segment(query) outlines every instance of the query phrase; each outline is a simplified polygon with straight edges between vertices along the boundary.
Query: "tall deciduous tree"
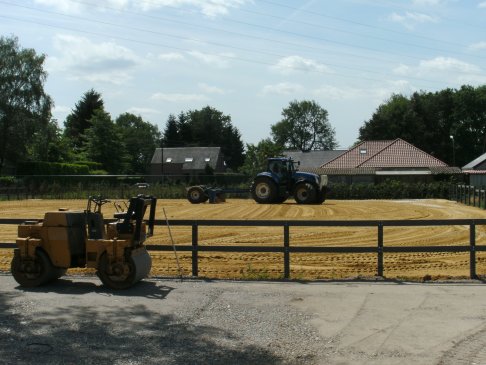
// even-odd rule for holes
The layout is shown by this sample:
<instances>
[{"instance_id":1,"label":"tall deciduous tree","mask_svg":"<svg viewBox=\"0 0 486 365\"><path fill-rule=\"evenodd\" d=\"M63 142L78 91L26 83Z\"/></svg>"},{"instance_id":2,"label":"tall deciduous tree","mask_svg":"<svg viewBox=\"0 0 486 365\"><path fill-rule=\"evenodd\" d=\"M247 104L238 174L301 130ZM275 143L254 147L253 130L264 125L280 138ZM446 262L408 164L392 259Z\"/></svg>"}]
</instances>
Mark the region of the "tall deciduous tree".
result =
<instances>
[{"instance_id":1,"label":"tall deciduous tree","mask_svg":"<svg viewBox=\"0 0 486 365\"><path fill-rule=\"evenodd\" d=\"M81 100L77 102L71 113L67 117L65 123L65 134L71 141L72 146L76 149L78 149L84 144L82 138L85 133L91 126L91 119L95 113L96 110L104 110L104 105L101 94L90 88L83 96Z\"/></svg>"},{"instance_id":2,"label":"tall deciduous tree","mask_svg":"<svg viewBox=\"0 0 486 365\"><path fill-rule=\"evenodd\" d=\"M231 122L231 117L214 108L208 106L202 109L190 111L185 113L181 112L177 119L172 114L168 119L164 133L163 143L165 147L185 147L190 146L213 147L221 147L222 153L224 154L227 166L236 171L243 164L244 158L244 148L240 132Z\"/></svg>"},{"instance_id":3,"label":"tall deciduous tree","mask_svg":"<svg viewBox=\"0 0 486 365\"><path fill-rule=\"evenodd\" d=\"M275 157L281 155L283 151L282 146L273 142L270 138L261 140L258 144L246 144L246 151L245 160L243 165L239 171L243 173L253 177L258 173L262 171L266 168L267 159L270 157Z\"/></svg>"},{"instance_id":4,"label":"tall deciduous tree","mask_svg":"<svg viewBox=\"0 0 486 365\"><path fill-rule=\"evenodd\" d=\"M45 55L37 55L34 49L21 49L17 37L0 37L0 174L7 160L14 163L25 158L33 135L47 125L51 117L50 112L52 104L51 98L44 92L44 85L47 75L43 68L45 59Z\"/></svg>"},{"instance_id":5,"label":"tall deciduous tree","mask_svg":"<svg viewBox=\"0 0 486 365\"><path fill-rule=\"evenodd\" d=\"M463 166L486 151L486 85L475 88L471 86L463 86L459 89L446 89L436 92L417 92L408 97L401 95L394 95L377 109L370 120L366 121L360 129L359 140L377 140L401 138L444 161L457 166Z\"/></svg>"},{"instance_id":6,"label":"tall deciduous tree","mask_svg":"<svg viewBox=\"0 0 486 365\"><path fill-rule=\"evenodd\" d=\"M129 113L122 114L116 119L115 124L118 129L120 135L125 146L126 152L128 154L129 166L128 173L147 173L150 165L151 159L155 150L160 144L161 134L157 126L145 121L139 116Z\"/></svg>"},{"instance_id":7,"label":"tall deciduous tree","mask_svg":"<svg viewBox=\"0 0 486 365\"><path fill-rule=\"evenodd\" d=\"M33 161L64 162L71 162L74 158L68 140L64 137L61 130L58 125L56 120L52 119L42 130L37 131L32 137L31 146L29 149L29 158Z\"/></svg>"},{"instance_id":8,"label":"tall deciduous tree","mask_svg":"<svg viewBox=\"0 0 486 365\"><path fill-rule=\"evenodd\" d=\"M115 174L121 174L126 173L128 162L125 146L116 126L109 114L102 110L98 109L94 113L93 117L89 121L91 127L86 130L84 137L85 142L83 148L85 154L88 160L101 163L106 171Z\"/></svg>"},{"instance_id":9,"label":"tall deciduous tree","mask_svg":"<svg viewBox=\"0 0 486 365\"><path fill-rule=\"evenodd\" d=\"M282 113L283 119L271 127L272 134L274 142L289 149L294 149L303 151L318 150L330 150L336 148L338 144L335 138L335 132L328 120L328 112L320 106L317 102L308 100L298 101L295 100L290 102L288 107L283 109Z\"/></svg>"}]
</instances>

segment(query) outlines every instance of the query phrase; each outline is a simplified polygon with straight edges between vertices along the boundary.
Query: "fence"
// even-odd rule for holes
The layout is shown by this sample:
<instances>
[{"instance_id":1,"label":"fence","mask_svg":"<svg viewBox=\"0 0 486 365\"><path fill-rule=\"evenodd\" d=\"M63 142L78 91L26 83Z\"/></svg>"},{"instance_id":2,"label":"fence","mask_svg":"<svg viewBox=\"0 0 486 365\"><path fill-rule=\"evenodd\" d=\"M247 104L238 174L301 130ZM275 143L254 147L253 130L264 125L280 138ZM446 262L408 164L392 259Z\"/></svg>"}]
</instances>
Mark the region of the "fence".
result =
<instances>
[{"instance_id":1,"label":"fence","mask_svg":"<svg viewBox=\"0 0 486 365\"><path fill-rule=\"evenodd\" d=\"M486 191L485 187L479 187L468 185L455 185L453 189L452 195L452 199L463 204L480 208L486 209Z\"/></svg>"},{"instance_id":2,"label":"fence","mask_svg":"<svg viewBox=\"0 0 486 365\"><path fill-rule=\"evenodd\" d=\"M377 257L377 276L384 276L384 255L388 253L457 252L469 252L469 261L470 275L472 279L477 278L476 267L476 251L486 251L486 245L476 245L476 225L486 225L486 219L451 219L447 220L366 220L340 221L298 221L266 220L262 221L252 220L174 220L167 222L172 226L181 226L192 227L192 240L191 245L176 245L177 251L192 252L192 275L197 277L199 270L199 252L234 252L257 253L283 253L283 276L286 280L290 278L291 253L337 253L341 254L360 253L375 253ZM290 237L290 227L377 227L377 239L376 246L347 247L343 246L338 247L332 246L309 246L291 245ZM428 226L469 226L469 245L431 246L385 246L384 227L425 227ZM281 246L248 245L244 246L203 246L199 245L199 227L282 227L283 239ZM146 246L148 250L157 251L172 251L174 246L166 245L151 244ZM19 224L27 219L0 219L0 224ZM15 244L2 243L0 248L14 248ZM167 221L157 220L155 224L161 226L166 225Z\"/></svg>"}]
</instances>

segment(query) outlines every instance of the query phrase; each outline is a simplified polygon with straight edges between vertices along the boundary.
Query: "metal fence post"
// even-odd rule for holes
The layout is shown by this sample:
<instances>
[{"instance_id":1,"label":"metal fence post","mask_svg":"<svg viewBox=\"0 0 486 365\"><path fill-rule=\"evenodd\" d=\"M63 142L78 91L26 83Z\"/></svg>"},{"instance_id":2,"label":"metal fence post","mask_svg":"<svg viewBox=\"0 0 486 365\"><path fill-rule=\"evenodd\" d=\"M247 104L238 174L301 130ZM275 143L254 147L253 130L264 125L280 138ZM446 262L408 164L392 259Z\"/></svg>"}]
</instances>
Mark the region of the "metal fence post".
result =
<instances>
[{"instance_id":1,"label":"metal fence post","mask_svg":"<svg viewBox=\"0 0 486 365\"><path fill-rule=\"evenodd\" d=\"M383 276L384 267L383 246L383 224L381 221L378 225L378 254L377 261L378 259L377 268L377 272L378 276Z\"/></svg>"},{"instance_id":2,"label":"metal fence post","mask_svg":"<svg viewBox=\"0 0 486 365\"><path fill-rule=\"evenodd\" d=\"M475 235L476 228L475 230L476 226L473 222L470 226L470 277L471 279L475 279L477 278L476 269L476 234Z\"/></svg>"},{"instance_id":3,"label":"metal fence post","mask_svg":"<svg viewBox=\"0 0 486 365\"><path fill-rule=\"evenodd\" d=\"M289 251L290 241L289 224L286 222L284 225L284 278L289 280L290 276L290 249Z\"/></svg>"},{"instance_id":4,"label":"metal fence post","mask_svg":"<svg viewBox=\"0 0 486 365\"><path fill-rule=\"evenodd\" d=\"M192 275L196 277L198 276L198 226L196 222L194 222L192 226Z\"/></svg>"}]
</instances>

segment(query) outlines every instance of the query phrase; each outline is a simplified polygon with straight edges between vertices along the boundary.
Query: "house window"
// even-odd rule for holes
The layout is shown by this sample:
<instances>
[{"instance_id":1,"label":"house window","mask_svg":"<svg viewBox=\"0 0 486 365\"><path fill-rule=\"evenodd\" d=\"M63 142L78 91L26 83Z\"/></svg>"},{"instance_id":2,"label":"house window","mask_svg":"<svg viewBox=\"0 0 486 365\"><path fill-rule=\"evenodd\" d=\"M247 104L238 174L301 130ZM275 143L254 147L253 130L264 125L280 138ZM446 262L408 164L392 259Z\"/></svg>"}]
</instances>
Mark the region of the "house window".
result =
<instances>
[{"instance_id":1,"label":"house window","mask_svg":"<svg viewBox=\"0 0 486 365\"><path fill-rule=\"evenodd\" d=\"M193 162L193 158L191 157L186 157L185 160L185 162Z\"/></svg>"},{"instance_id":2,"label":"house window","mask_svg":"<svg viewBox=\"0 0 486 365\"><path fill-rule=\"evenodd\" d=\"M171 163L172 162L172 158L168 157L166 160L167 163Z\"/></svg>"},{"instance_id":3,"label":"house window","mask_svg":"<svg viewBox=\"0 0 486 365\"><path fill-rule=\"evenodd\" d=\"M211 159L208 157L206 157L205 160L205 162L210 162Z\"/></svg>"},{"instance_id":4,"label":"house window","mask_svg":"<svg viewBox=\"0 0 486 365\"><path fill-rule=\"evenodd\" d=\"M360 151L359 151L361 155L363 155L367 153L367 149L365 148L360 148Z\"/></svg>"}]
</instances>

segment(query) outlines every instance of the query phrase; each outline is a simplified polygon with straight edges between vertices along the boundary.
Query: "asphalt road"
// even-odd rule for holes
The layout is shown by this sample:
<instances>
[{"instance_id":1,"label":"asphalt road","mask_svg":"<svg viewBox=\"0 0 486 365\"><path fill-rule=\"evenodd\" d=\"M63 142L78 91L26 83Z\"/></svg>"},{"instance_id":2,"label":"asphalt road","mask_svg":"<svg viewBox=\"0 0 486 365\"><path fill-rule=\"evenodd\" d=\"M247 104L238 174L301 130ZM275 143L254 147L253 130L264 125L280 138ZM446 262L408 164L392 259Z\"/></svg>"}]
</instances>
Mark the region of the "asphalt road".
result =
<instances>
[{"instance_id":1,"label":"asphalt road","mask_svg":"<svg viewBox=\"0 0 486 365\"><path fill-rule=\"evenodd\" d=\"M102 287L96 278L67 277L45 287L26 290L19 288L10 275L0 273L0 364L265 364L486 364L486 284L479 282L437 283L359 282L245 282L184 280L147 280L126 291L115 292Z\"/></svg>"}]
</instances>

